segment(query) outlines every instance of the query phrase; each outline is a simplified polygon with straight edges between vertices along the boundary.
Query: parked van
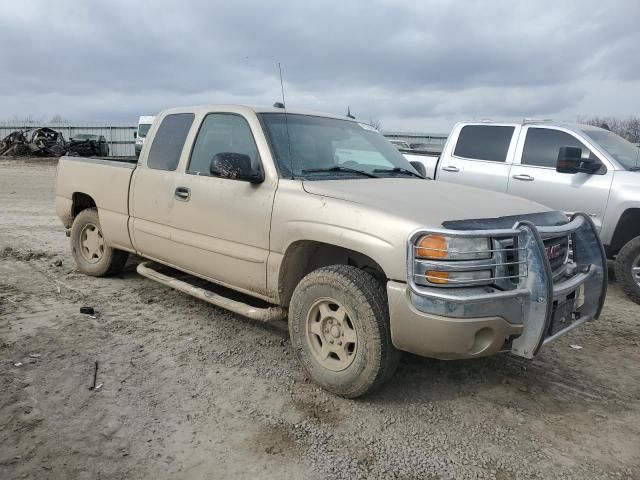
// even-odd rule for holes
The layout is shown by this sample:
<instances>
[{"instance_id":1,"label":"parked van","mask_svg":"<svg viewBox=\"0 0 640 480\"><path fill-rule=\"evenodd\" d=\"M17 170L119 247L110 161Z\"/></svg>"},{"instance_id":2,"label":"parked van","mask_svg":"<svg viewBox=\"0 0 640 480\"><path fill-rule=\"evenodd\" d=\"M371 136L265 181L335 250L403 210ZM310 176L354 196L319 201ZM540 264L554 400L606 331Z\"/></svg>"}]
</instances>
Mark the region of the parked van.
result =
<instances>
[{"instance_id":1,"label":"parked van","mask_svg":"<svg viewBox=\"0 0 640 480\"><path fill-rule=\"evenodd\" d=\"M134 134L135 142L135 154L137 158L140 155L144 141L150 128L152 124L155 119L155 116L139 116L138 129Z\"/></svg>"}]
</instances>

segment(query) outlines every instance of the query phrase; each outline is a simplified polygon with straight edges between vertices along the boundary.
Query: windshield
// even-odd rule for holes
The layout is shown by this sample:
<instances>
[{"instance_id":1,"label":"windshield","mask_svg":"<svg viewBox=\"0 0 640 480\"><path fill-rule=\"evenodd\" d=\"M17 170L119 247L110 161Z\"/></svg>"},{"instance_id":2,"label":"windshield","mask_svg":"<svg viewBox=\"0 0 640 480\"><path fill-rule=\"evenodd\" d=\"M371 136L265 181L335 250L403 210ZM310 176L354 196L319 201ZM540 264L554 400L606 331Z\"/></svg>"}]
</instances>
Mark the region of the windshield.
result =
<instances>
[{"instance_id":1,"label":"windshield","mask_svg":"<svg viewBox=\"0 0 640 480\"><path fill-rule=\"evenodd\" d=\"M271 144L274 156L282 176L317 180L328 179L384 177L399 176L415 179L417 173L407 160L375 129L367 125L345 120L296 114L271 113L264 113L260 115Z\"/></svg>"},{"instance_id":2,"label":"windshield","mask_svg":"<svg viewBox=\"0 0 640 480\"><path fill-rule=\"evenodd\" d=\"M590 138L606 151L611 156L627 169L640 169L640 148L631 143L614 133L603 129L583 129L582 132Z\"/></svg>"},{"instance_id":3,"label":"windshield","mask_svg":"<svg viewBox=\"0 0 640 480\"><path fill-rule=\"evenodd\" d=\"M89 134L78 134L73 138L76 140L97 140L98 136L97 135Z\"/></svg>"},{"instance_id":4,"label":"windshield","mask_svg":"<svg viewBox=\"0 0 640 480\"><path fill-rule=\"evenodd\" d=\"M151 126L151 124L139 124L138 129L138 137L143 138L145 138Z\"/></svg>"}]
</instances>

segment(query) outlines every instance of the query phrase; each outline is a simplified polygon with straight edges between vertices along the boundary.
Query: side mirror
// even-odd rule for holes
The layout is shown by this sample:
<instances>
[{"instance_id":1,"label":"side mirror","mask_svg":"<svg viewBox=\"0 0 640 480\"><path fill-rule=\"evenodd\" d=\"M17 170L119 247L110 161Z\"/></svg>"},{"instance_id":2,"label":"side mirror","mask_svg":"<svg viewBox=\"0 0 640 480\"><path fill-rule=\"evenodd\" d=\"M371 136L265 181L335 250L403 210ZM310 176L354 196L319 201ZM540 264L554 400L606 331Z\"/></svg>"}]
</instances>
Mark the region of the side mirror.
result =
<instances>
[{"instance_id":1,"label":"side mirror","mask_svg":"<svg viewBox=\"0 0 640 480\"><path fill-rule=\"evenodd\" d=\"M135 140L137 137L137 131L134 131L133 134Z\"/></svg>"},{"instance_id":2,"label":"side mirror","mask_svg":"<svg viewBox=\"0 0 640 480\"><path fill-rule=\"evenodd\" d=\"M216 177L248 181L255 184L261 183L265 180L263 173L254 171L251 167L251 160L249 156L245 154L228 152L222 152L215 155L211 161L210 170L211 175Z\"/></svg>"},{"instance_id":3,"label":"side mirror","mask_svg":"<svg viewBox=\"0 0 640 480\"><path fill-rule=\"evenodd\" d=\"M578 147L563 146L559 150L556 167L556 171L559 173L573 174L578 173L594 174L600 169L601 164L597 159L589 158L582 158L582 149Z\"/></svg>"},{"instance_id":4,"label":"side mirror","mask_svg":"<svg viewBox=\"0 0 640 480\"><path fill-rule=\"evenodd\" d=\"M425 166L421 162L415 161L410 161L411 166L421 175L426 178L427 174Z\"/></svg>"}]
</instances>

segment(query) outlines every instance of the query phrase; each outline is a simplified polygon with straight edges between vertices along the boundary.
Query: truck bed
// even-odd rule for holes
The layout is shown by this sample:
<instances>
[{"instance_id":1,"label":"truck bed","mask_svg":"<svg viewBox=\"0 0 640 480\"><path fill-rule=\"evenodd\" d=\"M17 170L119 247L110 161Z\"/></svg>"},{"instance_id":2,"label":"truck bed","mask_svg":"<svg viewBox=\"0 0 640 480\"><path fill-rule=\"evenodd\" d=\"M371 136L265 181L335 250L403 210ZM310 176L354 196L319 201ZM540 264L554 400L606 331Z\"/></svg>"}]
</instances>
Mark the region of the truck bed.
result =
<instances>
[{"instance_id":1,"label":"truck bed","mask_svg":"<svg viewBox=\"0 0 640 480\"><path fill-rule=\"evenodd\" d=\"M129 204L129 188L133 173L137 165L137 161L133 159L113 157L94 157L62 156L58 163L56 181L56 209L58 214L63 220L65 227L70 228L72 223L74 206L81 202L85 205L93 205L97 208L102 229L109 244L124 250L133 250L128 230Z\"/></svg>"}]
</instances>

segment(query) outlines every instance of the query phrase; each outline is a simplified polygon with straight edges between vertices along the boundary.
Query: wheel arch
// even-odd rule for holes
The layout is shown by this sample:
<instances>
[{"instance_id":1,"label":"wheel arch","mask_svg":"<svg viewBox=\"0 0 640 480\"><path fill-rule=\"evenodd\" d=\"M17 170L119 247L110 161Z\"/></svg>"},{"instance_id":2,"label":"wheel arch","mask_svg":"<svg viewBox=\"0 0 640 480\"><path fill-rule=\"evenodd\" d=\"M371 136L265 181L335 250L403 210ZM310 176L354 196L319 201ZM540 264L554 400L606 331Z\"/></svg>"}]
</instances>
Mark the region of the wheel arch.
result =
<instances>
[{"instance_id":1,"label":"wheel arch","mask_svg":"<svg viewBox=\"0 0 640 480\"><path fill-rule=\"evenodd\" d=\"M72 205L71 214L74 219L82 210L89 208L97 208L97 205L94 199L88 194L81 192L74 192L72 196Z\"/></svg>"},{"instance_id":2,"label":"wheel arch","mask_svg":"<svg viewBox=\"0 0 640 480\"><path fill-rule=\"evenodd\" d=\"M312 240L299 240L290 244L286 250L280 265L278 273L278 298L281 305L288 306L294 291L300 280L309 273L320 268L332 265L348 265L357 267L369 273L381 283L385 285L388 278L383 268L374 259L367 255L338 245Z\"/></svg>"},{"instance_id":3,"label":"wheel arch","mask_svg":"<svg viewBox=\"0 0 640 480\"><path fill-rule=\"evenodd\" d=\"M617 255L624 245L634 238L640 236L640 208L629 208L622 213L614 231L614 233L610 243L607 247L607 252L608 256L612 256Z\"/></svg>"}]
</instances>

